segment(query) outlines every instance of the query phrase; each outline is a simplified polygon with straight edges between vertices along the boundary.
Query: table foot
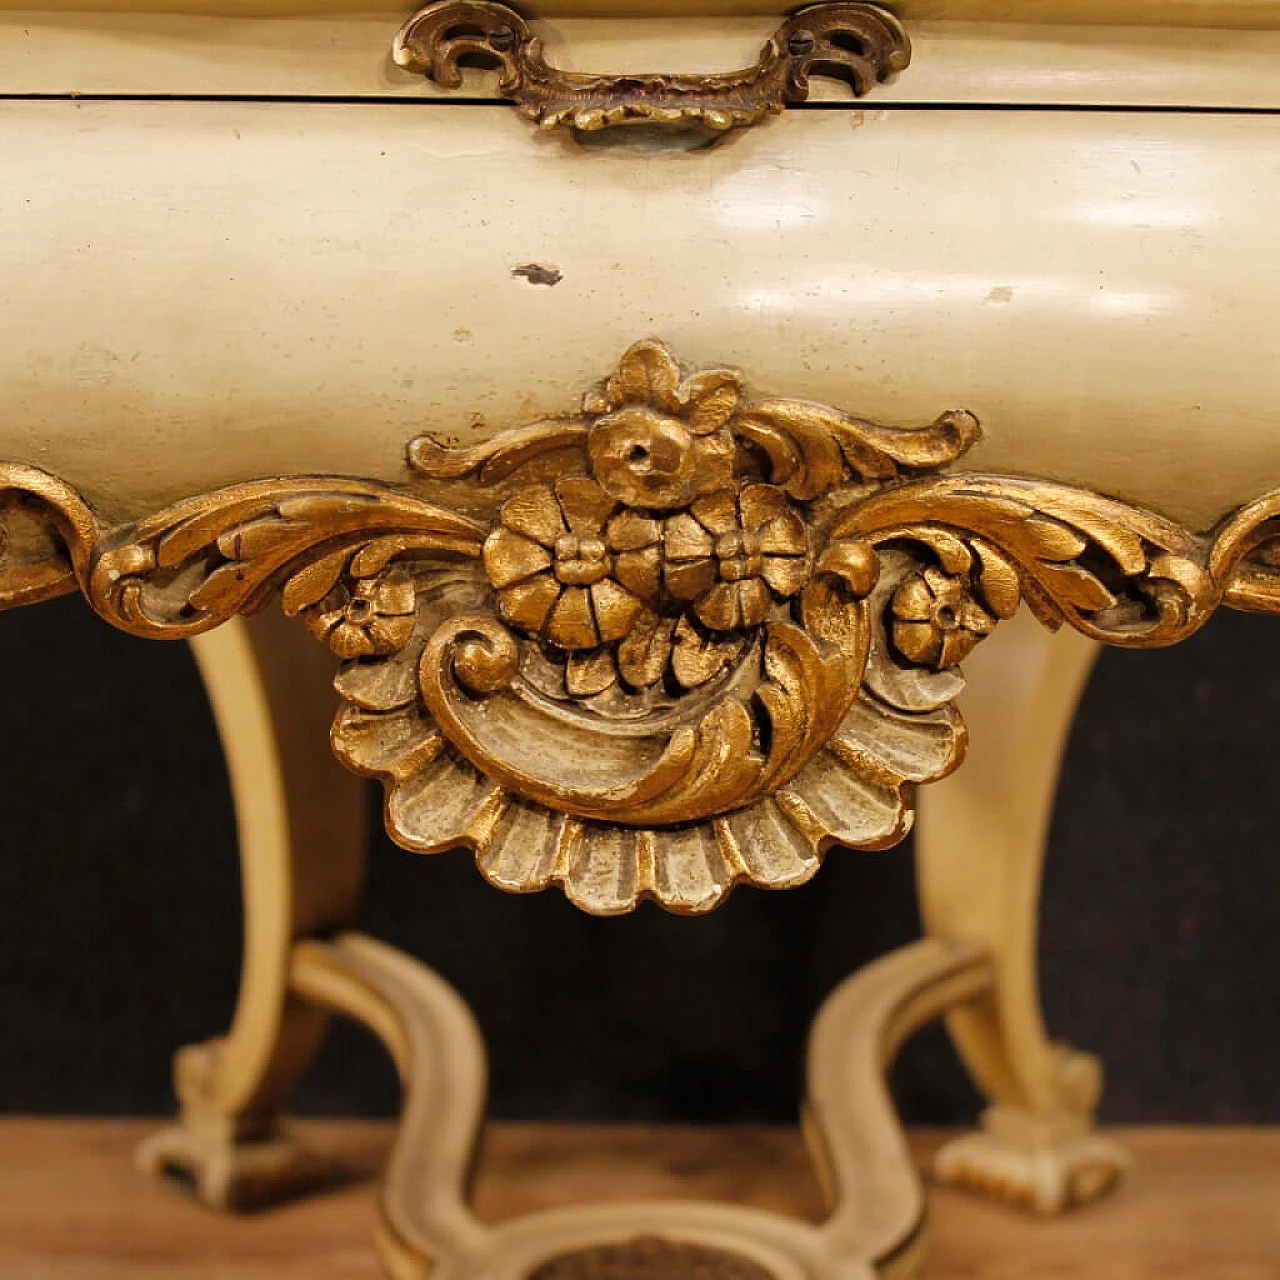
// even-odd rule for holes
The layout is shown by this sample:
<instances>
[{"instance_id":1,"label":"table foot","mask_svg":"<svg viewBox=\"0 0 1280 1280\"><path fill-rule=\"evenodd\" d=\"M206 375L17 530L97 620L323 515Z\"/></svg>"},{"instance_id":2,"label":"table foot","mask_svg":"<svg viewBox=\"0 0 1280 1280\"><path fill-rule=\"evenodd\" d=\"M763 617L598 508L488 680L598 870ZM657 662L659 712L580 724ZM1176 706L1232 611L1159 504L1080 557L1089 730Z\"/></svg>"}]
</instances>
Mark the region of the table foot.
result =
<instances>
[{"instance_id":1,"label":"table foot","mask_svg":"<svg viewBox=\"0 0 1280 1280\"><path fill-rule=\"evenodd\" d=\"M264 1208L346 1180L345 1166L309 1148L285 1130L261 1138L236 1139L204 1134L180 1124L154 1133L139 1146L136 1157L138 1167L148 1175L164 1176L186 1186L204 1204L224 1211Z\"/></svg>"},{"instance_id":2,"label":"table foot","mask_svg":"<svg viewBox=\"0 0 1280 1280\"><path fill-rule=\"evenodd\" d=\"M983 1115L983 1129L949 1142L936 1156L934 1171L940 1181L1044 1214L1056 1214L1101 1198L1114 1186L1131 1162L1124 1148L1093 1133L1087 1118L1065 1114L1051 1118L1004 1105L992 1107Z\"/></svg>"}]
</instances>

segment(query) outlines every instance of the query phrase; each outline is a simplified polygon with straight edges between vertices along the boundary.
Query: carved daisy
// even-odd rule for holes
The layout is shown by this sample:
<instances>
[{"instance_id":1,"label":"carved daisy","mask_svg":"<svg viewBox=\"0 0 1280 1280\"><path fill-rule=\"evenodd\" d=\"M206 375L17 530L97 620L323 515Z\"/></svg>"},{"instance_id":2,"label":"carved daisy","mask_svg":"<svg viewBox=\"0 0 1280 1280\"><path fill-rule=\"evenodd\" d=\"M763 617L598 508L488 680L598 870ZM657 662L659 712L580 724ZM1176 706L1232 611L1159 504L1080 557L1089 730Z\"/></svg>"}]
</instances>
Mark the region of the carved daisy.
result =
<instances>
[{"instance_id":1,"label":"carved daisy","mask_svg":"<svg viewBox=\"0 0 1280 1280\"><path fill-rule=\"evenodd\" d=\"M505 621L568 652L594 649L624 636L645 607L642 600L613 577L613 560L604 536L605 525L619 504L589 477L575 476L561 479L553 485L534 485L515 494L501 508L499 525L483 544L483 564L496 593L499 614Z\"/></svg>"},{"instance_id":2,"label":"carved daisy","mask_svg":"<svg viewBox=\"0 0 1280 1280\"><path fill-rule=\"evenodd\" d=\"M810 577L809 543L805 524L779 488L760 484L746 486L736 494L726 491L695 501L687 511L667 519L663 533L664 585L678 599L692 601L692 611L700 623L717 632L756 627L766 619L776 599L784 599L798 593Z\"/></svg>"},{"instance_id":3,"label":"carved daisy","mask_svg":"<svg viewBox=\"0 0 1280 1280\"><path fill-rule=\"evenodd\" d=\"M975 601L966 578L948 575L938 568L929 567L907 579L896 591L890 603L890 635L895 646L909 661L938 670L955 666L971 653L977 643L994 629L997 620Z\"/></svg>"},{"instance_id":4,"label":"carved daisy","mask_svg":"<svg viewBox=\"0 0 1280 1280\"><path fill-rule=\"evenodd\" d=\"M374 576L340 582L318 603L305 612L304 620L312 635L325 642L342 660L390 654L402 648L409 641L414 625L415 593L412 579L404 566L393 566Z\"/></svg>"}]
</instances>

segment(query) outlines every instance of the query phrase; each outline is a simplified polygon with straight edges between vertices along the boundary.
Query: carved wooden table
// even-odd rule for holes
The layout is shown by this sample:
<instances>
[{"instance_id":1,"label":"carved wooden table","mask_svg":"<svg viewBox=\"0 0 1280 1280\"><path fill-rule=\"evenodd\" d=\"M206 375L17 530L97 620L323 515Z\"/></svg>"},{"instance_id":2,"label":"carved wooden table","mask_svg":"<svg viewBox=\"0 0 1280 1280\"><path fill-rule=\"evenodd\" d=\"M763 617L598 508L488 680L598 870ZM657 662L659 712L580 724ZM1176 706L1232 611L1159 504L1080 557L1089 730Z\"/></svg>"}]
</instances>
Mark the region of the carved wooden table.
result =
<instances>
[{"instance_id":1,"label":"carved wooden table","mask_svg":"<svg viewBox=\"0 0 1280 1280\"><path fill-rule=\"evenodd\" d=\"M1125 1157L1091 1132L1099 1066L1045 1036L1035 982L1036 911L1045 827L1061 746L1097 645L1169 645L1197 631L1217 608L1280 609L1280 374L1275 325L1280 312L1280 7L1267 0L1024 4L1017 23L981 0L821 5L786 16L754 1L707 3L705 17L562 1L534 14L456 0L419 12L177 0L164 11L0 8L0 240L9 331L0 352L1 605L23 605L79 589L102 618L145 638L192 638L226 746L240 816L247 924L241 1001L230 1034L178 1057L182 1124L146 1145L147 1167L184 1169L215 1206L268 1202L325 1176L325 1164L277 1128L278 1110L335 1009L369 1024L405 1078L405 1116L384 1192L380 1256L395 1277L911 1276L919 1270L923 1197L881 1080L885 1063L912 1028L942 1013L991 1106L981 1131L943 1150L939 1174L1050 1213L1105 1192ZM688 1203L565 1210L484 1228L466 1207L465 1174L483 1108L483 1053L467 1009L431 972L373 940L345 934L362 881L361 784L334 785L323 759L336 655L334 751L355 773L383 781L391 837L422 854L469 847L483 876L511 892L559 888L587 912L710 911L737 883L784 889L812 878L829 848L883 849L903 839L916 811L925 940L853 977L823 1009L812 1038L806 1128L833 1210L820 1228L749 1209Z\"/></svg>"}]
</instances>

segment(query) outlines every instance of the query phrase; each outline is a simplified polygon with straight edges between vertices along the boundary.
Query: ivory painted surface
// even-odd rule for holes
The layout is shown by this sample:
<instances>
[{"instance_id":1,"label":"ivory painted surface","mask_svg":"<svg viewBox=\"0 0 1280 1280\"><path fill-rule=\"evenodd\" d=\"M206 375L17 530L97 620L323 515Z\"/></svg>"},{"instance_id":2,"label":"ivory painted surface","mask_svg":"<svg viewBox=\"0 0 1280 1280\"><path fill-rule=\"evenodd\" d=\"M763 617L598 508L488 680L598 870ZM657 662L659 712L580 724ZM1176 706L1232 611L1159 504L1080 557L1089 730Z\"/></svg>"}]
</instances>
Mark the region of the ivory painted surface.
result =
<instances>
[{"instance_id":1,"label":"ivory painted surface","mask_svg":"<svg viewBox=\"0 0 1280 1280\"><path fill-rule=\"evenodd\" d=\"M289 992L293 950L300 939L329 934L352 923L361 895L368 828L364 786L335 765L326 743L327 695L333 676L333 657L315 645L301 645L290 621L275 613L230 622L193 640L193 651L221 739L236 809L244 921L243 961L236 1013L225 1035L178 1050L172 1075L181 1110L181 1124L154 1135L139 1152L139 1163L149 1172L183 1168L202 1201L223 1207L244 1208L332 1180L333 1166L278 1128L279 1111L322 1039L327 1020L323 1012Z\"/></svg>"},{"instance_id":2,"label":"ivory painted surface","mask_svg":"<svg viewBox=\"0 0 1280 1280\"><path fill-rule=\"evenodd\" d=\"M1274 0L904 0L893 7L903 17L912 21L927 19L1055 22L1067 24L1092 23L1175 25L1250 29L1280 26L1280 5ZM148 0L147 11L210 13L223 15L332 13L386 9L386 0L354 5L351 0ZM690 8L684 0L553 0L539 7L545 13L607 15L631 18L649 15L680 15ZM777 0L698 0L698 11L715 14L778 13ZM111 11L138 8L137 0L45 0L44 9L74 11L89 8ZM31 0L19 0L13 7L26 7Z\"/></svg>"},{"instance_id":3,"label":"ivory painted surface","mask_svg":"<svg viewBox=\"0 0 1280 1280\"><path fill-rule=\"evenodd\" d=\"M0 84L14 94L287 96L497 100L495 75L467 69L461 89L451 93L396 66L390 55L391 40L406 14L403 8L281 17L265 12L233 21L198 13L0 8ZM909 72L876 89L872 105L923 103L1263 109L1280 108L1280 31L1090 25L920 20L910 23L913 57ZM755 16L672 15L649 20L539 16L536 26L552 63L567 70L711 73L751 62L779 23L780 9ZM847 87L815 78L811 101L852 104Z\"/></svg>"},{"instance_id":4,"label":"ivory painted surface","mask_svg":"<svg viewBox=\"0 0 1280 1280\"><path fill-rule=\"evenodd\" d=\"M729 1280L912 1280L924 1262L924 1195L914 1160L896 1120L883 1073L909 1035L932 1018L980 997L991 982L991 967L978 949L928 939L887 956L844 982L822 1007L808 1044L805 1137L822 1186L828 1213L819 1225L753 1207L686 1201L593 1204L539 1211L490 1226L479 1221L470 1205L467 1184L483 1108L484 1052L478 1030L462 1000L435 975L407 956L359 935L347 934L331 942L304 942L295 950L293 989L314 1003L349 1015L372 1029L389 1049L405 1087L402 1120L382 1192L379 1252L394 1280L469 1280L492 1276L569 1280L585 1275L632 1277L710 1275Z\"/></svg>"},{"instance_id":5,"label":"ivory painted surface","mask_svg":"<svg viewBox=\"0 0 1280 1280\"><path fill-rule=\"evenodd\" d=\"M1049 829L1061 760L1078 702L1100 647L1068 629L1051 635L1024 611L965 664L966 687L959 700L971 736L964 767L920 795L915 842L917 883L923 924L928 936L959 939L984 949L994 962L995 980L988 996L952 1013L947 1022L958 1051L990 1104L980 1130L946 1144L935 1163L935 1173L943 1180L982 1191L1047 1214L1103 1195L1129 1166L1126 1152L1093 1131L1093 1115L1102 1092L1103 1066L1094 1056L1050 1038L1041 1010L1038 974L1040 893Z\"/></svg>"},{"instance_id":6,"label":"ivory painted surface","mask_svg":"<svg viewBox=\"0 0 1280 1280\"><path fill-rule=\"evenodd\" d=\"M1272 210L1280 205L1280 120L1270 117L864 112L792 113L708 151L639 155L538 136L506 110L340 105L11 102L0 105L0 168L5 342L0 345L0 456L35 463L75 485L109 521L140 517L175 499L261 476L320 472L399 480L405 441L425 429L463 445L564 408L638 337L661 336L690 364L734 363L763 394L849 406L877 421L912 423L960 403L986 425L973 466L1055 479L1121 497L1200 530L1280 481L1280 437L1272 420L1280 389L1272 322L1280 303ZM559 283L539 286L514 270L532 264L555 269Z\"/></svg>"}]
</instances>

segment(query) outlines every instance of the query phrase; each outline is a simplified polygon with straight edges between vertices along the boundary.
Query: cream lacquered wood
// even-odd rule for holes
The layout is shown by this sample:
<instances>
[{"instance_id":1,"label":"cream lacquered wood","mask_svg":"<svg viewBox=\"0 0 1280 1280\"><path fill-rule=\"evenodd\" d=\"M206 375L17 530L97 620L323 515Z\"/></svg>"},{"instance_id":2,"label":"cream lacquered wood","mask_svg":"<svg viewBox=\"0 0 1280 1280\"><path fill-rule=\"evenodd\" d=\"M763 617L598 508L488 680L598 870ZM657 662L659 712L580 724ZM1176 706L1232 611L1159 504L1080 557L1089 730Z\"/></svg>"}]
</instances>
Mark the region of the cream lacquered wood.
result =
<instances>
[{"instance_id":1,"label":"cream lacquered wood","mask_svg":"<svg viewBox=\"0 0 1280 1280\"><path fill-rule=\"evenodd\" d=\"M505 109L219 103L54 103L0 105L0 279L4 279L0 455L47 468L82 490L111 518L132 516L233 481L278 473L329 472L400 479L406 440L424 429L466 442L566 409L640 335L660 336L692 364L727 362L747 369L758 393L820 400L892 423L922 423L949 406L973 409L986 428L971 465L1075 483L1142 504L1198 529L1280 482L1280 372L1273 321L1280 299L1273 212L1280 204L1280 118L1065 113L795 112L710 150L639 155L539 135ZM530 285L512 267L551 263L564 277L555 287Z\"/></svg>"},{"instance_id":2,"label":"cream lacquered wood","mask_svg":"<svg viewBox=\"0 0 1280 1280\"><path fill-rule=\"evenodd\" d=\"M1068 629L1051 634L1023 609L965 664L966 687L960 701L970 736L964 764L954 775L920 791L915 843L917 883L925 933L981 946L993 959L995 978L993 997L953 1012L947 1020L954 1042L990 1104L982 1130L947 1144L934 1166L940 1178L963 1185L978 1182L992 1167L1007 1170L1034 1209L1052 1214L1103 1193L1129 1163L1122 1149L1091 1131L1102 1085L1102 1068L1097 1058L1050 1040L1041 1011L1038 974L1039 910L1044 862L1060 766L1076 709L1099 651L1098 644Z\"/></svg>"},{"instance_id":3,"label":"cream lacquered wood","mask_svg":"<svg viewBox=\"0 0 1280 1280\"><path fill-rule=\"evenodd\" d=\"M1134 24L1247 29L1280 29L1280 2L1276 0L899 0L890 7L906 21L929 20ZM85 11L198 13L217 16L330 14L387 10L386 0L361 5L350 0L143 0L47 0L41 8L53 11ZM635 18L647 16L778 14L792 7L772 0L624 0L551 0L533 7L539 14ZM30 0L4 0L0 8L30 8Z\"/></svg>"},{"instance_id":4,"label":"cream lacquered wood","mask_svg":"<svg viewBox=\"0 0 1280 1280\"><path fill-rule=\"evenodd\" d=\"M244 1207L272 1173L286 1167L296 1187L333 1179L332 1165L277 1130L278 1111L320 1042L327 1020L319 1010L289 996L288 981L296 941L350 924L362 893L367 830L364 785L339 768L327 748L328 695L333 675L331 656L306 640L278 611L237 620L193 640L192 648L221 739L236 810L244 915L244 946L240 991L233 1022L224 1037L178 1051L173 1078L182 1109L182 1125L155 1134L139 1152L139 1164L151 1173L187 1169L198 1192L207 1202Z\"/></svg>"},{"instance_id":5,"label":"cream lacquered wood","mask_svg":"<svg viewBox=\"0 0 1280 1280\"><path fill-rule=\"evenodd\" d=\"M390 41L403 16L401 10L283 17L257 14L233 20L208 14L0 9L0 92L7 94L372 97L438 100L498 99L496 76L467 69L463 88L453 94L397 67L390 59ZM1280 109L1280 31L1219 30L1209 33L1194 27L1133 28L1081 25L921 20L911 24L914 58L909 71L875 91L867 106L926 103ZM711 72L752 64L779 19L773 14L648 19L550 18L537 23L550 61L565 70ZM810 100L855 105L846 85L815 77Z\"/></svg>"}]
</instances>

